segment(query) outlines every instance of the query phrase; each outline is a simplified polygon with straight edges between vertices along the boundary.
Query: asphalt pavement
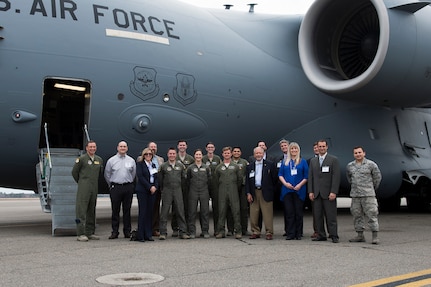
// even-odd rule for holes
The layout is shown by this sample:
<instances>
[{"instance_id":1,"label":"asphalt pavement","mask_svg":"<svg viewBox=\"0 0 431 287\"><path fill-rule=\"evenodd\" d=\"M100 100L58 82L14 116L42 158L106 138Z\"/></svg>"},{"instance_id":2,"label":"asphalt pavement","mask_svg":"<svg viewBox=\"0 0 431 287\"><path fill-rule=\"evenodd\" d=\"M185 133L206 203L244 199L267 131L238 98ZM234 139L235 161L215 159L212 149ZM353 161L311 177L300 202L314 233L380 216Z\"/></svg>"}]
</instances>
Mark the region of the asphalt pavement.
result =
<instances>
[{"instance_id":1,"label":"asphalt pavement","mask_svg":"<svg viewBox=\"0 0 431 287\"><path fill-rule=\"evenodd\" d=\"M239 240L229 237L222 239L202 239L185 240L174 238L169 234L167 240L141 243L122 238L110 240L110 215L109 198L99 198L97 212L97 235L102 236L100 241L78 242L71 231L52 237L51 232L50 215L42 212L37 199L0 200L0 286L200 286L348 286L418 271L431 269L430 251L431 247L431 213L409 213L405 208L396 213L384 213L380 215L380 245L371 245L371 231L365 231L366 243L351 243L347 240L354 236L352 218L347 208L340 208L338 216L340 243L310 241L313 217L307 211L304 220L304 240L286 241L282 235L283 223L282 213L277 213L274 220L275 235L273 240L243 238ZM136 227L137 202L135 197L132 211L134 227ZM398 285L373 285L368 286L398 286ZM115 278L106 280L106 276Z\"/></svg>"}]
</instances>

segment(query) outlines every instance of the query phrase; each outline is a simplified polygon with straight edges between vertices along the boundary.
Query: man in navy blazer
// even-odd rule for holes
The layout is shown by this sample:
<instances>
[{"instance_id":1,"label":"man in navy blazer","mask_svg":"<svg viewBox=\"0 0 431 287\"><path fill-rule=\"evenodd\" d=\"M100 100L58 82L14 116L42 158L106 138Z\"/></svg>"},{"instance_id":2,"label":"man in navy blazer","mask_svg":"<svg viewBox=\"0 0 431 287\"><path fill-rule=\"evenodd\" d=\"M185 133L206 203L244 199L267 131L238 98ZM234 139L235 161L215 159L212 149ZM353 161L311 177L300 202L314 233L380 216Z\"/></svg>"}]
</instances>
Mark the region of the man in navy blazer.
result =
<instances>
[{"instance_id":1,"label":"man in navy blazer","mask_svg":"<svg viewBox=\"0 0 431 287\"><path fill-rule=\"evenodd\" d=\"M260 238L261 229L259 226L259 213L261 210L266 232L266 239L271 240L273 236L273 207L274 191L277 180L278 180L276 167L274 163L263 159L264 151L261 147L256 147L254 150L254 161L249 164L246 169L246 179L245 188L248 202L250 203L250 219L252 234L249 239Z\"/></svg>"},{"instance_id":2,"label":"man in navy blazer","mask_svg":"<svg viewBox=\"0 0 431 287\"><path fill-rule=\"evenodd\" d=\"M307 191L309 195L310 200L313 201L313 214L316 221L316 226L318 234L316 238L313 238L313 241L327 241L324 225L324 218L325 216L330 239L331 238L334 243L338 243L339 239L337 229L337 207L336 198L339 190L340 180L340 170L338 158L327 153L328 146L326 140L318 140L318 149L319 153L318 157L314 157L310 161Z\"/></svg>"}]
</instances>

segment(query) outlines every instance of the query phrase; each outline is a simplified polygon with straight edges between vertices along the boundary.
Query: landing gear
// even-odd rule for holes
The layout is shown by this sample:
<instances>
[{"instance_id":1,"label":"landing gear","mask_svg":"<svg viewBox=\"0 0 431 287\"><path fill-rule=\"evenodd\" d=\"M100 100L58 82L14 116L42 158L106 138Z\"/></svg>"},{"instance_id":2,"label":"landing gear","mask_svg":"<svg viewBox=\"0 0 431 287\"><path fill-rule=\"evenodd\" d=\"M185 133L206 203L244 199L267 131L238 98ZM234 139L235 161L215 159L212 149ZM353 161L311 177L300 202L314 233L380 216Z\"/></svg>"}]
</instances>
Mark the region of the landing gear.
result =
<instances>
[{"instance_id":1,"label":"landing gear","mask_svg":"<svg viewBox=\"0 0 431 287\"><path fill-rule=\"evenodd\" d=\"M382 199L378 199L379 205L379 209L380 211L389 212L394 212L399 211L401 202L401 199L399 195L397 194L389 198Z\"/></svg>"},{"instance_id":2,"label":"landing gear","mask_svg":"<svg viewBox=\"0 0 431 287\"><path fill-rule=\"evenodd\" d=\"M430 210L430 202L417 197L408 197L406 198L407 202L407 206L409 211L412 212L426 212Z\"/></svg>"},{"instance_id":3,"label":"landing gear","mask_svg":"<svg viewBox=\"0 0 431 287\"><path fill-rule=\"evenodd\" d=\"M430 211L431 197L431 182L428 178L422 177L418 181L413 187L413 193L406 195L407 205L410 212L426 212Z\"/></svg>"}]
</instances>

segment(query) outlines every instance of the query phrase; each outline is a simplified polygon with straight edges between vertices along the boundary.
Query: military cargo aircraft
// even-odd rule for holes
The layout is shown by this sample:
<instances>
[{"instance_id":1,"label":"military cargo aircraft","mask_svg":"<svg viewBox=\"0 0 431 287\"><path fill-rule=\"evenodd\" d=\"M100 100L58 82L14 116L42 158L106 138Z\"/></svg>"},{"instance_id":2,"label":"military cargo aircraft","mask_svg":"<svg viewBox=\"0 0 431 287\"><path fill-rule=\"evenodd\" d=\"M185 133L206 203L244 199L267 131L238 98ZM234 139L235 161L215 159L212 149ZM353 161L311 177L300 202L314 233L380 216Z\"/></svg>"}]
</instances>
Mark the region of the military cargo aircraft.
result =
<instances>
[{"instance_id":1,"label":"military cargo aircraft","mask_svg":"<svg viewBox=\"0 0 431 287\"><path fill-rule=\"evenodd\" d=\"M1 177L0 184L5 187L33 189L40 194L43 209L51 213L56 206L60 214L62 202L69 200L75 187L69 173L75 159L82 151L87 140L96 139L99 155L106 159L115 153L117 142L127 140L130 154L136 157L148 141L157 141L161 155L179 139L188 140L189 149L204 147L206 142L213 141L219 149L227 145L240 145L245 155L250 154L257 141L263 139L271 148L267 151L274 156L281 154L277 143L283 138L300 143L303 157L312 157L312 143L321 138L328 140L330 152L338 157L343 167L353 159L352 148L357 145L364 146L368 156L379 164L384 178L378 192L381 207L397 208L401 197L406 197L409 207L414 210L428 208L431 201L431 52L431 1L397 0L320 0L315 2L304 16L274 15L218 9L202 9L178 1L114 0L38 0L24 1L0 0L0 27ZM342 181L341 193L348 194L347 181ZM56 192L69 189L66 194L55 196Z\"/></svg>"}]
</instances>

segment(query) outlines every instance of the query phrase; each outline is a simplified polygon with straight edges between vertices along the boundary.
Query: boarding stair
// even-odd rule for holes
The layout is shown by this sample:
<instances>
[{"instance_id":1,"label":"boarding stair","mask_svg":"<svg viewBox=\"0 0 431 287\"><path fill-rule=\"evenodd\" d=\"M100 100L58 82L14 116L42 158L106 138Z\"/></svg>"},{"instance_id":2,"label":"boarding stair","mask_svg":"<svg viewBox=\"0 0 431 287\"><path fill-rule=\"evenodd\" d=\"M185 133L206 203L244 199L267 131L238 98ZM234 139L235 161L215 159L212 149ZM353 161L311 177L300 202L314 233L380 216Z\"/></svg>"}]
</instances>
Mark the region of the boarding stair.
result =
<instances>
[{"instance_id":1,"label":"boarding stair","mask_svg":"<svg viewBox=\"0 0 431 287\"><path fill-rule=\"evenodd\" d=\"M75 217L76 218L75 212L77 185L71 174L76 159L81 154L81 150L77 149L51 148L49 153L46 149L40 149L40 161L36 168L36 172L38 181L38 188L42 210L51 213L52 219L52 236L57 229L76 229Z\"/></svg>"},{"instance_id":2,"label":"boarding stair","mask_svg":"<svg viewBox=\"0 0 431 287\"><path fill-rule=\"evenodd\" d=\"M76 230L76 201L77 185L72 176L72 170L76 160L84 151L76 148L51 148L48 136L48 124L44 123L44 131L46 147L39 149L39 162L36 166L36 171L38 191L40 198L41 207L44 212L52 214L52 235L55 236L55 231L59 229L64 230ZM88 133L87 125L84 125L84 130L87 141L91 140Z\"/></svg>"}]
</instances>

